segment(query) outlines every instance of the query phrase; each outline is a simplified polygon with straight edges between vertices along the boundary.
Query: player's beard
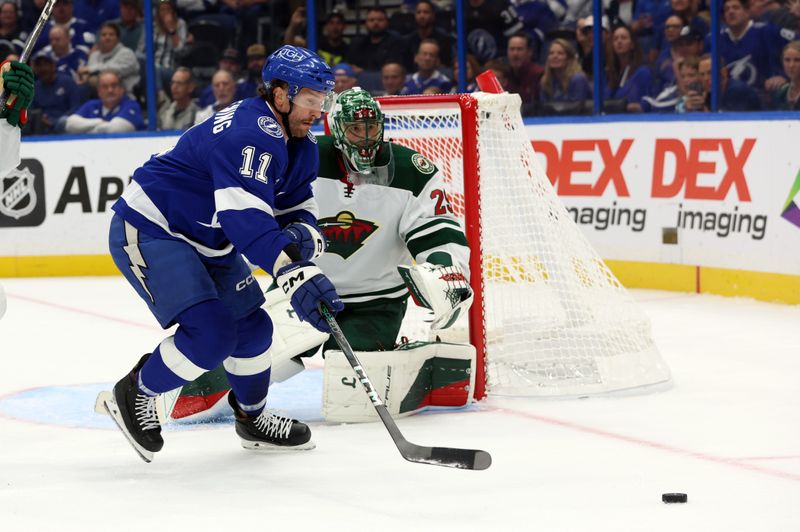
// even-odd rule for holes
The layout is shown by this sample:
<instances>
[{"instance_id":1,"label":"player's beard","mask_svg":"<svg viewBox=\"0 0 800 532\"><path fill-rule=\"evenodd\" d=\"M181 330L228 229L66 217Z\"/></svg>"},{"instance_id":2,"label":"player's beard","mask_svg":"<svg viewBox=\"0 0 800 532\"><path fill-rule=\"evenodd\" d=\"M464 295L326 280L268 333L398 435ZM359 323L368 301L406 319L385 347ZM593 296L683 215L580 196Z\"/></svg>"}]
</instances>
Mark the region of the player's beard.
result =
<instances>
[{"instance_id":1,"label":"player's beard","mask_svg":"<svg viewBox=\"0 0 800 532\"><path fill-rule=\"evenodd\" d=\"M308 124L304 123L299 117L293 116L291 110L290 113L286 115L288 126L288 132L290 137L295 138L302 138L306 136L310 130L313 124L313 120Z\"/></svg>"}]
</instances>

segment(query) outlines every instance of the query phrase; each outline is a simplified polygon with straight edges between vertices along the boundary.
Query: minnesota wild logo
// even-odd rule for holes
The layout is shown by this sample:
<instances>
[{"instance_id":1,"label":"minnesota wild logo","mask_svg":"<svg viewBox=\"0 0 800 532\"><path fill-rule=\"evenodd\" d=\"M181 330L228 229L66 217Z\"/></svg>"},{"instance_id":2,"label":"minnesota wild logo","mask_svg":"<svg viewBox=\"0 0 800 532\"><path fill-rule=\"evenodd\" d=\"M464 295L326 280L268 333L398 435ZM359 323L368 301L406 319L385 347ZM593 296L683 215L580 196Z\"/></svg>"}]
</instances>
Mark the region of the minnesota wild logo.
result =
<instances>
[{"instance_id":1,"label":"minnesota wild logo","mask_svg":"<svg viewBox=\"0 0 800 532\"><path fill-rule=\"evenodd\" d=\"M361 248L366 240L378 229L377 225L369 221L355 218L354 214L348 211L342 211L335 216L321 219L317 221L327 241L327 252L338 254L346 259L352 255Z\"/></svg>"}]
</instances>

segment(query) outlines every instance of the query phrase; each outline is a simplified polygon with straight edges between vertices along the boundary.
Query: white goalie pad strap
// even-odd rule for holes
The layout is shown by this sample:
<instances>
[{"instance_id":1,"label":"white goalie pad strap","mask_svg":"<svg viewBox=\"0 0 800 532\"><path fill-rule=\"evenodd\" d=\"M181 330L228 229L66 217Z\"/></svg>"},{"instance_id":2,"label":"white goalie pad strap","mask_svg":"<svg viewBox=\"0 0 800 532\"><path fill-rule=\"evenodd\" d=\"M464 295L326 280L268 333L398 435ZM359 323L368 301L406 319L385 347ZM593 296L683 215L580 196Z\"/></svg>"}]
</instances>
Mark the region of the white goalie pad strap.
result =
<instances>
[{"instance_id":1,"label":"white goalie pad strap","mask_svg":"<svg viewBox=\"0 0 800 532\"><path fill-rule=\"evenodd\" d=\"M159 349L164 364L174 373L179 377L187 381L193 381L203 374L208 370L196 365L181 352L175 345L174 336L170 336L161 342Z\"/></svg>"},{"instance_id":2,"label":"white goalie pad strap","mask_svg":"<svg viewBox=\"0 0 800 532\"><path fill-rule=\"evenodd\" d=\"M356 354L373 385L393 417L403 417L419 411L429 406L465 406L472 401L475 382L475 348L468 344L418 343L402 350L374 352L357 352ZM350 365L340 350L327 350L325 354L325 363L323 375L323 399L322 412L325 419L332 422L362 422L379 420L377 413Z\"/></svg>"},{"instance_id":3,"label":"white goalie pad strap","mask_svg":"<svg viewBox=\"0 0 800 532\"><path fill-rule=\"evenodd\" d=\"M442 266L429 263L424 263L411 266L398 266L398 270L414 300L417 305L430 309L433 313L432 329L445 329L453 325L461 315L466 313L471 305L473 298L473 293L468 281L462 269L457 266Z\"/></svg>"},{"instance_id":4,"label":"white goalie pad strap","mask_svg":"<svg viewBox=\"0 0 800 532\"><path fill-rule=\"evenodd\" d=\"M244 358L230 356L223 361L223 366L228 373L239 376L249 376L258 374L264 372L271 366L272 359L270 347L266 352L254 357Z\"/></svg>"}]
</instances>

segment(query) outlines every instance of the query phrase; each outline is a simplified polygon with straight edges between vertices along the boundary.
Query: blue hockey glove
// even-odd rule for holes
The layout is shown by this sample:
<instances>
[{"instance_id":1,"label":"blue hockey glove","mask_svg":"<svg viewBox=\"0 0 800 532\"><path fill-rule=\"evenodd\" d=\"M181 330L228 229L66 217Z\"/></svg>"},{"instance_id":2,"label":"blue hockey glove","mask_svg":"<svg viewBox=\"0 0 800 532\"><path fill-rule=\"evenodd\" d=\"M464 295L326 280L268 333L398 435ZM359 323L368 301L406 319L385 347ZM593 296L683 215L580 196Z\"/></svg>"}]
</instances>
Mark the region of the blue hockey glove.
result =
<instances>
[{"instance_id":1,"label":"blue hockey glove","mask_svg":"<svg viewBox=\"0 0 800 532\"><path fill-rule=\"evenodd\" d=\"M289 237L299 250L303 260L312 260L322 254L326 249L326 240L319 228L310 224L299 222L295 222L288 225L284 228L284 233Z\"/></svg>"},{"instance_id":2,"label":"blue hockey glove","mask_svg":"<svg viewBox=\"0 0 800 532\"><path fill-rule=\"evenodd\" d=\"M330 328L318 309L319 303L323 303L334 315L343 309L344 305L335 290L334 286L316 265L309 261L298 261L285 265L276 272L276 281L278 286L290 299L292 307L300 319L307 322L320 331L330 333Z\"/></svg>"}]
</instances>

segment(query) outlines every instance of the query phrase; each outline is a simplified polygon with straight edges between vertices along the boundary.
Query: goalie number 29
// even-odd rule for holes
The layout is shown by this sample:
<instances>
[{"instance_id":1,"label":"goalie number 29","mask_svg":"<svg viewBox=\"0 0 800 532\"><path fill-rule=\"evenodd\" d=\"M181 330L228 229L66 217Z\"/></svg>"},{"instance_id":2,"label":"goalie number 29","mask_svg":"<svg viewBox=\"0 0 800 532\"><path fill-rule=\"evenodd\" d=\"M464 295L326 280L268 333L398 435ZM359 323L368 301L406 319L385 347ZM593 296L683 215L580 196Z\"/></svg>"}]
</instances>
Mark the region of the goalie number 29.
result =
<instances>
[{"instance_id":1,"label":"goalie number 29","mask_svg":"<svg viewBox=\"0 0 800 532\"><path fill-rule=\"evenodd\" d=\"M436 189L431 192L430 197L436 200L436 205L434 211L434 215L453 214L453 210L450 203L449 199L445 191L441 189Z\"/></svg>"}]
</instances>

